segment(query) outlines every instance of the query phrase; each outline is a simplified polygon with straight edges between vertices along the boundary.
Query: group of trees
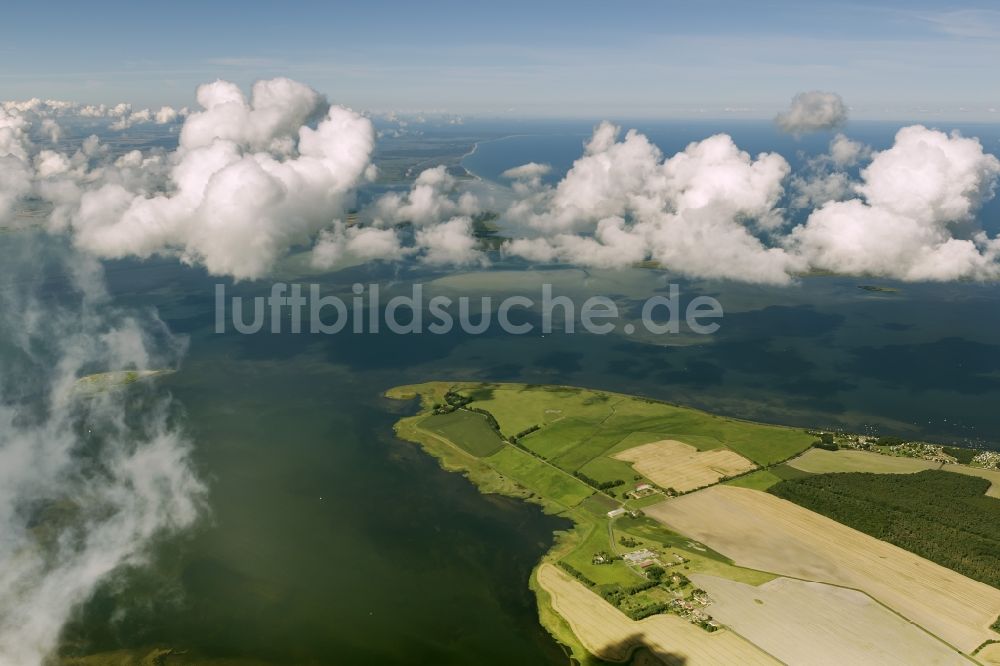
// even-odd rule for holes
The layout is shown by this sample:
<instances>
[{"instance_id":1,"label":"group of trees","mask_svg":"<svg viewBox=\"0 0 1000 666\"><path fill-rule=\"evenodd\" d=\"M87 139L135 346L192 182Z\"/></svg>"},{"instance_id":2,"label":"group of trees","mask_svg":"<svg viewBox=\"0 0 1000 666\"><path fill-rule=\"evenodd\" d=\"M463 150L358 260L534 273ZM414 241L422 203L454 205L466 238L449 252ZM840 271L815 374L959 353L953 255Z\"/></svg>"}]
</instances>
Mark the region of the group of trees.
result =
<instances>
[{"instance_id":1,"label":"group of trees","mask_svg":"<svg viewBox=\"0 0 1000 666\"><path fill-rule=\"evenodd\" d=\"M509 439L510 443L516 445L520 446L519 443L520 439L534 432L538 431L542 427L537 424L519 432L510 438Z\"/></svg>"},{"instance_id":2,"label":"group of trees","mask_svg":"<svg viewBox=\"0 0 1000 666\"><path fill-rule=\"evenodd\" d=\"M436 414L450 413L459 409L465 409L468 411L483 415L487 422L490 428L494 430L501 439L506 440L501 431L498 423L493 415L489 411L475 407L469 407L469 403L473 402L473 398L465 396L454 391L447 391L444 397L446 405L435 404L432 411Z\"/></svg>"},{"instance_id":3,"label":"group of trees","mask_svg":"<svg viewBox=\"0 0 1000 666\"><path fill-rule=\"evenodd\" d=\"M558 560L558 565L575 578L589 587L593 588L597 584L570 564L562 560Z\"/></svg>"},{"instance_id":4,"label":"group of trees","mask_svg":"<svg viewBox=\"0 0 1000 666\"><path fill-rule=\"evenodd\" d=\"M974 449L944 446L943 451L944 453L955 458L958 463L965 464L971 463L976 455L981 452Z\"/></svg>"},{"instance_id":5,"label":"group of trees","mask_svg":"<svg viewBox=\"0 0 1000 666\"><path fill-rule=\"evenodd\" d=\"M839 448L835 441L832 433L821 433L818 440L817 440L812 443L812 447L826 450L835 451Z\"/></svg>"},{"instance_id":6,"label":"group of trees","mask_svg":"<svg viewBox=\"0 0 1000 666\"><path fill-rule=\"evenodd\" d=\"M690 584L690 580L683 574L678 572L672 575L671 578L672 580L675 576L677 579L677 583L671 583L679 587L683 587Z\"/></svg>"},{"instance_id":7,"label":"group of trees","mask_svg":"<svg viewBox=\"0 0 1000 666\"><path fill-rule=\"evenodd\" d=\"M593 478L578 470L572 474L592 487L603 492L619 486L624 485L625 481L621 479L617 479L605 482L601 482Z\"/></svg>"},{"instance_id":8,"label":"group of trees","mask_svg":"<svg viewBox=\"0 0 1000 666\"><path fill-rule=\"evenodd\" d=\"M630 607L625 607L624 602L633 594L649 589L658 583L653 582L649 584L642 584L625 589L619 587L601 591L601 595L605 600L614 605L632 620L639 620L649 616L669 611L669 602L656 602L640 606ZM635 592L628 592L635 588Z\"/></svg>"},{"instance_id":9,"label":"group of trees","mask_svg":"<svg viewBox=\"0 0 1000 666\"><path fill-rule=\"evenodd\" d=\"M660 582L653 580L648 580L643 582L634 584L629 586L623 586L616 584L602 587L598 593L608 602L616 606L620 606L625 599L640 592L650 589L657 586Z\"/></svg>"},{"instance_id":10,"label":"group of trees","mask_svg":"<svg viewBox=\"0 0 1000 666\"><path fill-rule=\"evenodd\" d=\"M618 556L614 556L610 554L606 551L601 551L594 554L592 558L592 564L613 564L615 560L620 559Z\"/></svg>"},{"instance_id":11,"label":"group of trees","mask_svg":"<svg viewBox=\"0 0 1000 666\"><path fill-rule=\"evenodd\" d=\"M991 483L986 479L937 470L928 470L913 474L835 473L781 481L770 488L769 492L880 539L898 546L969 577L1000 588L1000 500L984 495Z\"/></svg>"},{"instance_id":12,"label":"group of trees","mask_svg":"<svg viewBox=\"0 0 1000 666\"><path fill-rule=\"evenodd\" d=\"M670 604L667 602L660 602L645 606L632 610L625 611L627 616L633 621L637 621L653 615L662 613L670 609Z\"/></svg>"}]
</instances>

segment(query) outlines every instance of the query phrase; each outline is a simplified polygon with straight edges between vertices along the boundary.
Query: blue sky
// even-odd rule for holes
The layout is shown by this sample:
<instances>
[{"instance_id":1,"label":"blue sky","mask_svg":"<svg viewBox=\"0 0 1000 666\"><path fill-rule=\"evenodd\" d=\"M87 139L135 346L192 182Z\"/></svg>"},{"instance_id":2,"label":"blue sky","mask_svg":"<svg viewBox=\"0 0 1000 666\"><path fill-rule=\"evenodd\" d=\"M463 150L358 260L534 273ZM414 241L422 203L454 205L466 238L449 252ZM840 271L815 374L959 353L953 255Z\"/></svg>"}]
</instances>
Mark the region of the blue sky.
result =
<instances>
[{"instance_id":1,"label":"blue sky","mask_svg":"<svg viewBox=\"0 0 1000 666\"><path fill-rule=\"evenodd\" d=\"M539 0L481 4L473 2L257 3L14 3L4 8L0 29L0 98L53 97L90 103L128 101L137 105L190 104L196 84L221 77L246 85L258 78L284 75L305 81L338 102L369 110L436 110L485 116L564 117L763 117L772 115L798 91L818 88L841 93L856 118L994 120L1000 107L997 67L1000 62L1000 12L987 2L883 2L876 4L832 2L549 2Z\"/></svg>"}]
</instances>

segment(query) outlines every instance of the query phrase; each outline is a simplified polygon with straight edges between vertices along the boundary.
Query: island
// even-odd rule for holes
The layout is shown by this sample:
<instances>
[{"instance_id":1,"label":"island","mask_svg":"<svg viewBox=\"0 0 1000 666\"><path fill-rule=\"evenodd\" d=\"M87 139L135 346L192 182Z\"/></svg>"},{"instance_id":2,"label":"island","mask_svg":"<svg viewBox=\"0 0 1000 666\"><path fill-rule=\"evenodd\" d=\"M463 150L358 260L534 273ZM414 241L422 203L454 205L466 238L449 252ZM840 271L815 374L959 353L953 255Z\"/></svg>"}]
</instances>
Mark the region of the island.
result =
<instances>
[{"instance_id":1,"label":"island","mask_svg":"<svg viewBox=\"0 0 1000 666\"><path fill-rule=\"evenodd\" d=\"M876 285L864 284L866 285L859 285L858 288L869 292L891 294L899 293L899 288Z\"/></svg>"},{"instance_id":2,"label":"island","mask_svg":"<svg viewBox=\"0 0 1000 666\"><path fill-rule=\"evenodd\" d=\"M74 385L74 390L78 393L84 395L91 395L121 388L140 381L174 373L172 369L134 369L130 370L112 371L91 374L83 376L77 379Z\"/></svg>"},{"instance_id":3,"label":"island","mask_svg":"<svg viewBox=\"0 0 1000 666\"><path fill-rule=\"evenodd\" d=\"M578 663L686 664L869 663L1000 663L1000 582L996 574L1000 560L1000 473L993 453L749 422L650 399L576 387L468 382L430 382L389 389L388 398L419 400L419 411L396 422L397 436L421 446L446 469L464 474L483 492L522 498L572 522L533 570L529 584L536 595L541 623Z\"/></svg>"}]
</instances>

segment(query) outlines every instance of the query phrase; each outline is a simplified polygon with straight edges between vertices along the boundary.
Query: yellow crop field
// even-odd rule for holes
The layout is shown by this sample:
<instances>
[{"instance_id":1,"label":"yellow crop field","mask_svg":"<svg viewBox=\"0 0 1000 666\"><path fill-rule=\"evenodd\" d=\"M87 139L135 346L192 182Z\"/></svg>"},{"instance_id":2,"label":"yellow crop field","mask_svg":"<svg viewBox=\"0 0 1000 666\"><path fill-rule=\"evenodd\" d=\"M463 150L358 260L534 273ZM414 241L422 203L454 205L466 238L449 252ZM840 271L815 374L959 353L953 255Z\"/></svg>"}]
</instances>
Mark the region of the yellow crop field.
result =
<instances>
[{"instance_id":1,"label":"yellow crop field","mask_svg":"<svg viewBox=\"0 0 1000 666\"><path fill-rule=\"evenodd\" d=\"M635 649L643 645L666 664L690 666L728 664L738 664L747 666L779 664L777 660L734 633L724 629L710 633L675 615L655 615L639 621L631 620L596 594L552 564L546 563L540 566L536 576L542 588L551 595L552 606L567 622L583 645L593 654L608 661L625 662Z\"/></svg>"},{"instance_id":2,"label":"yellow crop field","mask_svg":"<svg viewBox=\"0 0 1000 666\"><path fill-rule=\"evenodd\" d=\"M928 469L934 469L984 478L993 483L986 492L988 496L1000 498L1000 470L985 469L958 464L947 464L915 458L885 455L873 452L849 450L830 451L819 449L810 449L800 456L789 461L788 465L800 470L816 474L844 472L893 473L913 473Z\"/></svg>"},{"instance_id":3,"label":"yellow crop field","mask_svg":"<svg viewBox=\"0 0 1000 666\"><path fill-rule=\"evenodd\" d=\"M636 470L663 488L673 488L678 491L685 492L716 483L721 479L753 470L757 466L749 460L728 449L719 449L700 451L694 447L676 440L662 440L627 449L616 454L615 458L632 463Z\"/></svg>"},{"instance_id":4,"label":"yellow crop field","mask_svg":"<svg viewBox=\"0 0 1000 666\"><path fill-rule=\"evenodd\" d=\"M876 602L862 592L820 583L781 578L756 586L705 574L691 574L691 581L709 593L712 602L707 610L714 617L750 641L789 664L811 664L815 666L840 666L844 664L879 664L883 666L908 666L919 663L927 666L966 665L971 663L968 658Z\"/></svg>"},{"instance_id":5,"label":"yellow crop field","mask_svg":"<svg viewBox=\"0 0 1000 666\"><path fill-rule=\"evenodd\" d=\"M976 654L977 659L983 663L992 666L1000 666L1000 644L991 644L986 646Z\"/></svg>"},{"instance_id":6,"label":"yellow crop field","mask_svg":"<svg viewBox=\"0 0 1000 666\"><path fill-rule=\"evenodd\" d=\"M816 474L845 472L894 473L913 473L928 469L937 469L941 467L941 463L915 458L885 455L866 451L846 450L830 451L813 448L786 464L800 470Z\"/></svg>"},{"instance_id":7,"label":"yellow crop field","mask_svg":"<svg viewBox=\"0 0 1000 666\"><path fill-rule=\"evenodd\" d=\"M968 578L918 556L767 493L730 486L716 486L645 508L645 513L682 534L698 540L729 557L739 565L793 577L859 589L967 654L988 639L1000 640L1000 635L989 628L1000 613L1000 590Z\"/></svg>"}]
</instances>

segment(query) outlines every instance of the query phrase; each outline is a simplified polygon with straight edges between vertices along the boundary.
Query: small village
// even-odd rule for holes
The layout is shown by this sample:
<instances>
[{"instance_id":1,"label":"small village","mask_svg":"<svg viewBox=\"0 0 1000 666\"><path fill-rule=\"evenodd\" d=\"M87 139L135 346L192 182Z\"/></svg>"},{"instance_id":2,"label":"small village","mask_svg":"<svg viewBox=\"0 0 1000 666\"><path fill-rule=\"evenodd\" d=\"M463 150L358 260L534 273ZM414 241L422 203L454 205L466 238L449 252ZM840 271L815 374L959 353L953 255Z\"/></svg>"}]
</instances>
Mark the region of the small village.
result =
<instances>
[{"instance_id":1,"label":"small village","mask_svg":"<svg viewBox=\"0 0 1000 666\"><path fill-rule=\"evenodd\" d=\"M965 464L986 469L1000 469L1000 452L992 451L976 451L923 442L907 441L897 437L883 437L856 434L821 432L809 432L821 438L817 444L818 448L861 450L886 455L913 458L946 464ZM959 460L958 452L969 457Z\"/></svg>"},{"instance_id":2,"label":"small village","mask_svg":"<svg viewBox=\"0 0 1000 666\"><path fill-rule=\"evenodd\" d=\"M996 469L1000 470L1000 452L990 451L984 451L977 454L973 459L973 463L987 469Z\"/></svg>"},{"instance_id":3,"label":"small village","mask_svg":"<svg viewBox=\"0 0 1000 666\"><path fill-rule=\"evenodd\" d=\"M594 553L592 560L593 565L612 564L618 559L647 581L626 589L598 590L600 595L634 620L661 613L673 613L711 633L722 627L705 609L712 603L706 591L694 587L689 579L682 572L670 569L687 564L690 560L676 552L662 553L647 547L639 547L641 543L632 537L621 536L618 544L636 549L617 555L613 555L605 551Z\"/></svg>"}]
</instances>

